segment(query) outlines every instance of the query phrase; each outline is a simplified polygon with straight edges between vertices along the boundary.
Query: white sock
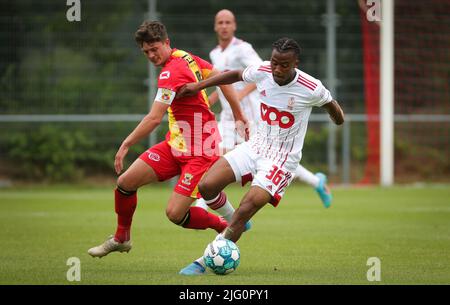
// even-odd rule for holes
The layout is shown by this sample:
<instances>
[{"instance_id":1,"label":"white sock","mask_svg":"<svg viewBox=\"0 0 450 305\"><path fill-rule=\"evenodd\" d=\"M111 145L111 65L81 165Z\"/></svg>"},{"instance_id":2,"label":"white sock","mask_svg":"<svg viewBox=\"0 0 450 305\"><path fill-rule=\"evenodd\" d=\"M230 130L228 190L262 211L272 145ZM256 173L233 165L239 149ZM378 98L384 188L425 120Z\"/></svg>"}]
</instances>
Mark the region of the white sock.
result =
<instances>
[{"instance_id":1,"label":"white sock","mask_svg":"<svg viewBox=\"0 0 450 305\"><path fill-rule=\"evenodd\" d=\"M204 199L202 198L198 199L197 198L195 205L197 207L199 207L207 211L208 209L208 207Z\"/></svg>"},{"instance_id":2,"label":"white sock","mask_svg":"<svg viewBox=\"0 0 450 305\"><path fill-rule=\"evenodd\" d=\"M198 263L203 267L206 268L206 266L203 259L203 256L200 257L196 260L194 261Z\"/></svg>"},{"instance_id":3,"label":"white sock","mask_svg":"<svg viewBox=\"0 0 450 305\"><path fill-rule=\"evenodd\" d=\"M234 208L228 200L227 197L224 192L221 192L217 197L211 200L205 200L206 203L208 207L215 211L220 215L228 222L230 222L232 217L235 210Z\"/></svg>"},{"instance_id":4,"label":"white sock","mask_svg":"<svg viewBox=\"0 0 450 305\"><path fill-rule=\"evenodd\" d=\"M206 268L206 266L204 262L203 256L200 257L194 261L198 263L205 268ZM220 239L218 238L223 238L223 234L221 233L220 233L216 236L215 240Z\"/></svg>"},{"instance_id":5,"label":"white sock","mask_svg":"<svg viewBox=\"0 0 450 305\"><path fill-rule=\"evenodd\" d=\"M299 164L295 171L295 175L297 179L310 185L315 188L317 188L319 186L319 182L320 182L319 178L316 176L311 172Z\"/></svg>"}]
</instances>

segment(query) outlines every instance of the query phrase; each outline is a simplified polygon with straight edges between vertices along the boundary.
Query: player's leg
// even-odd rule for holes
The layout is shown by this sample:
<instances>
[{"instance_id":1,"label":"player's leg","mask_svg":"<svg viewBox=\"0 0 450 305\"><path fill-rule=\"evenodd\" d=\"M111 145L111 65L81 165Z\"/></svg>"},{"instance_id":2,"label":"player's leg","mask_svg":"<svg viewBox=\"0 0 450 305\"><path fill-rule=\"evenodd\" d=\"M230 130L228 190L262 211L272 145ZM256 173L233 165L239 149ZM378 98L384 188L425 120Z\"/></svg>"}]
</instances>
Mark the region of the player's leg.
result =
<instances>
[{"instance_id":1,"label":"player's leg","mask_svg":"<svg viewBox=\"0 0 450 305\"><path fill-rule=\"evenodd\" d=\"M235 146L234 135L232 131L231 133L227 121L221 119L218 123L218 129L220 134L222 138L222 140L219 144L219 153L221 156L232 150ZM208 206L203 197L196 200L195 206L205 209L203 210L208 210ZM222 112L221 114L221 118L226 117ZM234 129L234 121L232 126L231 131Z\"/></svg>"},{"instance_id":2,"label":"player's leg","mask_svg":"<svg viewBox=\"0 0 450 305\"><path fill-rule=\"evenodd\" d=\"M222 190L228 185L236 181L235 175L228 162L225 158L222 157L210 168L201 180L198 186L200 192L208 205L211 209L215 210L223 215L226 215L230 221L235 210L234 209L227 199L225 194ZM206 269L202 257L199 258L179 271L179 274L186 275L201 275L205 273ZM249 222L248 229L251 226ZM201 208L197 207L197 209L202 210Z\"/></svg>"},{"instance_id":3,"label":"player's leg","mask_svg":"<svg viewBox=\"0 0 450 305\"><path fill-rule=\"evenodd\" d=\"M295 171L295 175L297 179L312 186L318 194L324 206L324 207L328 208L331 204L332 200L332 195L330 190L327 184L327 176L322 173L318 173L314 174L299 164Z\"/></svg>"},{"instance_id":4,"label":"player's leg","mask_svg":"<svg viewBox=\"0 0 450 305\"><path fill-rule=\"evenodd\" d=\"M214 229L219 233L227 226L227 222L222 219L218 216L208 212L201 208L193 206L191 206L195 199L178 193L174 190L169 200L166 210L166 214L169 220L174 223L185 228L192 229L198 229L202 230L210 228Z\"/></svg>"},{"instance_id":5,"label":"player's leg","mask_svg":"<svg viewBox=\"0 0 450 305\"><path fill-rule=\"evenodd\" d=\"M229 225L221 234L224 238L229 239L235 242L237 241L245 230L245 224L249 222L252 216L267 203L272 201L272 196L268 191L258 186L252 186L242 199L239 207L235 212ZM206 270L206 266L202 257L200 257L189 265L181 270L179 274L192 276L193 275L200 275L204 274Z\"/></svg>"},{"instance_id":6,"label":"player's leg","mask_svg":"<svg viewBox=\"0 0 450 305\"><path fill-rule=\"evenodd\" d=\"M180 170L172 156L170 147L165 141L157 144L145 152L137 159L133 163L117 180L117 187L115 190L115 209L117 216L117 227L115 235L107 240L102 244L87 251L92 257L102 257L113 251L128 252L131 248L130 233L132 220L137 204L137 190L140 186L158 181L163 181L172 177L178 174Z\"/></svg>"},{"instance_id":7,"label":"player's leg","mask_svg":"<svg viewBox=\"0 0 450 305\"><path fill-rule=\"evenodd\" d=\"M242 234L245 230L245 225L253 216L259 210L266 204L270 202L272 198L271 194L266 190L258 186L252 186L248 192L244 196L238 208L235 212L233 216L231 221L228 226L222 234L224 238L232 240L233 242L237 242Z\"/></svg>"},{"instance_id":8,"label":"player's leg","mask_svg":"<svg viewBox=\"0 0 450 305\"><path fill-rule=\"evenodd\" d=\"M226 196L222 191L226 186L236 181L241 181L243 185L253 177L251 171L255 166L245 151L245 147L243 145L238 147L225 156L220 159L211 167L199 183L199 191L209 204L213 207L226 200ZM205 273L205 268L202 257L201 257L181 270L179 274L186 275L200 275ZM249 220L244 227L246 231L252 226ZM231 216L234 212L234 208L232 213L227 215Z\"/></svg>"},{"instance_id":9,"label":"player's leg","mask_svg":"<svg viewBox=\"0 0 450 305\"><path fill-rule=\"evenodd\" d=\"M179 180L177 182L167 208L166 213L169 219L173 222L186 228L197 229L203 229L212 228L219 232L223 230L227 225L226 221L215 215L199 207L190 207L194 200L200 196L198 188L199 181L203 177L205 173L217 159L217 157L198 156L200 157L182 158L179 161L182 169Z\"/></svg>"},{"instance_id":10,"label":"player's leg","mask_svg":"<svg viewBox=\"0 0 450 305\"><path fill-rule=\"evenodd\" d=\"M247 142L241 144L221 158L211 167L202 179L199 185L199 190L209 207L215 210L228 221L230 221L234 210L233 206L229 202L223 190L225 187L234 182L241 182L244 186L246 182L251 181L253 177L252 173L255 169L254 162L250 149ZM250 221L246 226L247 231L250 227Z\"/></svg>"},{"instance_id":11,"label":"player's leg","mask_svg":"<svg viewBox=\"0 0 450 305\"><path fill-rule=\"evenodd\" d=\"M89 249L88 252L92 257L102 257L114 251L125 252L129 252L132 246L130 233L132 221L137 204L137 189L141 186L158 180L157 176L154 171L150 166L140 159L138 159L117 179L117 187L115 190L115 211L117 215L117 227L115 235L113 237L109 238L102 244L96 247Z\"/></svg>"},{"instance_id":12,"label":"player's leg","mask_svg":"<svg viewBox=\"0 0 450 305\"><path fill-rule=\"evenodd\" d=\"M142 160L138 158L117 180L117 187L115 191L115 211L117 215L118 224L114 239L119 242L130 241L130 233L133 216L137 205L137 189L142 186L147 184L156 182L158 181L158 177L152 167Z\"/></svg>"},{"instance_id":13,"label":"player's leg","mask_svg":"<svg viewBox=\"0 0 450 305\"><path fill-rule=\"evenodd\" d=\"M234 173L228 162L225 158L221 157L218 161L214 163L210 169L205 173L198 186L199 191L208 207L215 211L225 218L229 222L235 210L227 198L226 194L222 190L230 184L236 181Z\"/></svg>"}]
</instances>

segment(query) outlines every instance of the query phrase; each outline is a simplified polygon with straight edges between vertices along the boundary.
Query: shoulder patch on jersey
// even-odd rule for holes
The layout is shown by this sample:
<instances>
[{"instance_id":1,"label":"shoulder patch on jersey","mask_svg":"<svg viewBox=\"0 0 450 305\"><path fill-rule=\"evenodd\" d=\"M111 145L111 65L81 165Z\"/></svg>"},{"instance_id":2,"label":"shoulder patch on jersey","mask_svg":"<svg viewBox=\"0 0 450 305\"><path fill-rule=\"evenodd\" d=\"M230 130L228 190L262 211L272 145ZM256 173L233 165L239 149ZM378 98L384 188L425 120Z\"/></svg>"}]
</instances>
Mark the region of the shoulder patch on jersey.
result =
<instances>
[{"instance_id":1,"label":"shoulder patch on jersey","mask_svg":"<svg viewBox=\"0 0 450 305\"><path fill-rule=\"evenodd\" d=\"M170 77L170 71L165 71L161 73L159 79L169 79Z\"/></svg>"},{"instance_id":2,"label":"shoulder patch on jersey","mask_svg":"<svg viewBox=\"0 0 450 305\"><path fill-rule=\"evenodd\" d=\"M171 97L172 97L173 91L172 91L168 89L162 88L162 93L161 98L166 102L170 101Z\"/></svg>"}]
</instances>

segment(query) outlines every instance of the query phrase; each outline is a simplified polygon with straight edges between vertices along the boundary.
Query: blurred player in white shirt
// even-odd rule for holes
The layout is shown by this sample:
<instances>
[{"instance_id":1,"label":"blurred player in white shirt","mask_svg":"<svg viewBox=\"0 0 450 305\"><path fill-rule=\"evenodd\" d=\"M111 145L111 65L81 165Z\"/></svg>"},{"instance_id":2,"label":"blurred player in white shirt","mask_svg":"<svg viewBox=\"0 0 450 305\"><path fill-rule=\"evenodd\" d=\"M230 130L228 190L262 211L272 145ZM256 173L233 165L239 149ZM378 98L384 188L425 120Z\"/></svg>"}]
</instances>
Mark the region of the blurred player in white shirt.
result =
<instances>
[{"instance_id":1,"label":"blurred player in white shirt","mask_svg":"<svg viewBox=\"0 0 450 305\"><path fill-rule=\"evenodd\" d=\"M218 12L215 17L214 29L217 35L219 44L210 52L210 58L214 68L222 72L232 70L242 70L249 66L254 65L261 64L262 60L253 48L251 44L235 37L235 33L237 26L234 14L230 11L225 9ZM228 102L218 87L209 98L211 105L219 100L222 108L218 125L222 140L220 144L221 151L225 153L232 150L236 145L245 141L237 133L234 126L234 118ZM246 83L240 81L233 84L242 108L250 124L250 132L254 131L258 121L260 120L260 105L261 99L254 83ZM327 177L322 173L318 173L314 174L299 164L293 172L294 176L299 180L312 186L318 194L325 208L327 208L331 205L332 197L329 187L327 185ZM198 200L197 205L206 209L206 204L204 200Z\"/></svg>"},{"instance_id":2,"label":"blurred player in white shirt","mask_svg":"<svg viewBox=\"0 0 450 305\"><path fill-rule=\"evenodd\" d=\"M240 81L255 83L261 99L260 110L260 121L255 132L250 135L250 140L239 145L219 159L202 178L198 186L202 196L207 202L223 196L223 189L230 183L252 181L250 189L243 197L228 226L218 237L228 239L237 242L244 231L246 223L267 203L277 206L293 178L294 173L301 159L303 144L312 107L319 107L327 111L334 124L341 125L344 121L344 113L339 105L319 80L298 69L300 48L295 40L288 38L281 38L274 43L270 62L266 62L248 67L244 70L232 70L200 82L187 84L177 92L180 96L192 95L207 87L233 83ZM203 274L205 270L204 261L200 258L182 270L190 270L192 273L182 273L188 275Z\"/></svg>"}]
</instances>

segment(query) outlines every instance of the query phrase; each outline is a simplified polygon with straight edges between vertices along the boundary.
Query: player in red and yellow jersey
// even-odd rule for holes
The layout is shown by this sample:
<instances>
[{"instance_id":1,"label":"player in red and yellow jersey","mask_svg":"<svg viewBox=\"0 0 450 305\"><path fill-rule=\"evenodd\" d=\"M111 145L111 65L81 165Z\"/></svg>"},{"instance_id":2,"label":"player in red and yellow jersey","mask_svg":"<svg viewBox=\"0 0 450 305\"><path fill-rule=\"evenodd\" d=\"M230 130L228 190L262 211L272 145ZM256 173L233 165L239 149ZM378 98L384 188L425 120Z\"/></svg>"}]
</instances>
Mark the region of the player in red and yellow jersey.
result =
<instances>
[{"instance_id":1,"label":"player in red and yellow jersey","mask_svg":"<svg viewBox=\"0 0 450 305\"><path fill-rule=\"evenodd\" d=\"M205 172L219 157L218 146L220 139L214 114L210 111L208 98L204 90L193 96L177 98L177 90L187 83L198 82L219 73L210 63L196 56L184 51L172 48L165 27L161 22L146 22L140 26L135 35L136 41L150 62L155 65L162 68L158 81L158 91L150 111L122 143L115 157L115 169L118 175L122 172L124 159L130 147L149 135L161 122L166 112L168 113L169 129L165 141L155 145L142 154L118 179L115 191L115 210L118 216L118 223L115 235L100 245L89 249L88 253L94 257L102 257L113 251L128 252L131 248L130 232L133 215L137 204L136 190L144 185L161 181L180 175L166 209L166 214L170 221L185 228L198 229L212 228L220 233L227 225L226 220L202 209L190 206L199 196L197 184ZM247 123L239 105L235 91L229 85L220 87L230 103L236 122L243 126ZM228 201L219 198L215 205L221 209L233 209Z\"/></svg>"}]
</instances>

